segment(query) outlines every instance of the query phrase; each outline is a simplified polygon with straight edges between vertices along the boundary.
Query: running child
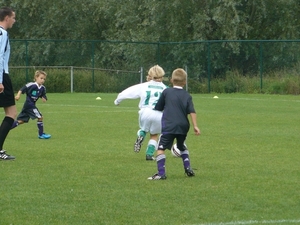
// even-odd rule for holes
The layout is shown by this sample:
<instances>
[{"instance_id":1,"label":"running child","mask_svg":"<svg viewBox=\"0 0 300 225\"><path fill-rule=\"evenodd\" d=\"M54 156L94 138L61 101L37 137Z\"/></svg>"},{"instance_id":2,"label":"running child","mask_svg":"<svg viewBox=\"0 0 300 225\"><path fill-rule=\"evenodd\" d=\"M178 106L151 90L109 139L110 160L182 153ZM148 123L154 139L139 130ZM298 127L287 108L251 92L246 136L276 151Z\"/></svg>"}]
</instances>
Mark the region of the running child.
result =
<instances>
[{"instance_id":1,"label":"running child","mask_svg":"<svg viewBox=\"0 0 300 225\"><path fill-rule=\"evenodd\" d=\"M182 88L186 85L187 74L183 69L179 68L174 70L172 74L171 82L174 86L172 88L168 88L163 91L161 96L155 106L155 110L163 111L162 120L161 119L162 129L161 134L158 145L156 161L157 161L157 168L158 172L151 177L147 178L150 180L163 180L167 178L165 170L165 165L166 159L165 150L171 148L175 139L176 139L177 146L180 151L184 169L186 175L190 177L195 176L195 174L190 165L189 152L185 144L185 142L190 126L188 115L190 115L192 122L195 135L200 135L200 130L197 125L196 114L193 103L191 95L187 91Z\"/></svg>"},{"instance_id":2,"label":"running child","mask_svg":"<svg viewBox=\"0 0 300 225\"><path fill-rule=\"evenodd\" d=\"M135 85L128 88L119 93L116 100L114 101L115 105L119 105L123 100L128 99L136 99L140 98L139 107L139 125L140 129L137 134L138 136L136 141L134 145L134 151L139 152L141 148L142 143L145 139L146 133L150 132L150 139L147 146L146 155L146 160L155 160L154 153L157 147L157 140L161 130L161 119L162 113L153 109L163 90L168 87L162 82L163 77L165 74L164 70L157 64L149 69L147 78L147 82Z\"/></svg>"},{"instance_id":3,"label":"running child","mask_svg":"<svg viewBox=\"0 0 300 225\"><path fill-rule=\"evenodd\" d=\"M43 85L45 81L47 76L46 72L40 70L36 70L34 77L34 81L36 82L31 82L27 84L20 89L15 97L15 100L19 101L21 94L26 94L26 100L23 106L23 108L19 115L18 115L17 119L13 124L11 129L12 129L23 123L28 123L30 118L33 119L37 119L38 134L38 138L41 139L47 139L51 138L51 135L49 134L44 133L44 129L43 118L42 114L36 106L36 103L39 98L41 98L43 102L47 102L46 89L44 85Z\"/></svg>"}]
</instances>

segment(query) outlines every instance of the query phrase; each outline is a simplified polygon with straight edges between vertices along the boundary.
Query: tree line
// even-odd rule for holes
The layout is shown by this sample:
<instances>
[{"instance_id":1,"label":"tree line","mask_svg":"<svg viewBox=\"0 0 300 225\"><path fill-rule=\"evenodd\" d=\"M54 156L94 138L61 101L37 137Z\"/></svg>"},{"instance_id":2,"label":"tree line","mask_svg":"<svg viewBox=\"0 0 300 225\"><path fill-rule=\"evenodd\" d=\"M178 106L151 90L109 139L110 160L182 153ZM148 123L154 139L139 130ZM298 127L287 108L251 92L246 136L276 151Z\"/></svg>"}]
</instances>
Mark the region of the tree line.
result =
<instances>
[{"instance_id":1,"label":"tree line","mask_svg":"<svg viewBox=\"0 0 300 225\"><path fill-rule=\"evenodd\" d=\"M1 5L10 6L16 10L16 22L10 33L11 39L25 40L80 40L117 41L121 42L108 48L100 42L90 48L90 42L83 42L68 50L63 47L48 43L39 42L32 46L36 49L37 54L43 53L43 58L32 55L30 59L32 65L38 65L55 63L70 65L70 58L64 57L56 58L64 52L70 56L79 55L83 56L79 60L71 59L78 64L90 64L91 49L95 48L95 57L99 63L99 66L135 68L148 60L149 65L155 63L161 63L171 68L171 63L176 62L191 63L195 71L206 71L207 59L207 46L203 44L187 48L180 45L174 45L164 48L158 48L155 43L220 40L292 40L299 39L300 1L296 0L178 0L83 0L68 1L64 0L1 0ZM235 67L240 70L244 68L238 68L240 64L246 64L250 69L253 64L251 57L258 54L258 47L254 44L250 46L234 42L223 42L212 48L210 56L215 64L216 73ZM293 62L298 60L294 52L299 48L292 45L283 48L288 52L293 51L291 58ZM132 42L152 43L155 47L151 47L144 45L132 47L121 43ZM19 58L24 59L24 47L19 47L15 53ZM282 45L271 48L277 54ZM160 62L159 57L166 55L165 59Z\"/></svg>"},{"instance_id":2,"label":"tree line","mask_svg":"<svg viewBox=\"0 0 300 225\"><path fill-rule=\"evenodd\" d=\"M87 0L83 1L79 0L68 1L62 0L2 0L1 5L8 5L16 9L17 22L11 32L12 37L16 39L60 39L83 40L107 40L161 42L205 40L224 40L259 39L263 40L272 39L299 39L300 2L296 0L190 0L142 0Z\"/></svg>"}]
</instances>

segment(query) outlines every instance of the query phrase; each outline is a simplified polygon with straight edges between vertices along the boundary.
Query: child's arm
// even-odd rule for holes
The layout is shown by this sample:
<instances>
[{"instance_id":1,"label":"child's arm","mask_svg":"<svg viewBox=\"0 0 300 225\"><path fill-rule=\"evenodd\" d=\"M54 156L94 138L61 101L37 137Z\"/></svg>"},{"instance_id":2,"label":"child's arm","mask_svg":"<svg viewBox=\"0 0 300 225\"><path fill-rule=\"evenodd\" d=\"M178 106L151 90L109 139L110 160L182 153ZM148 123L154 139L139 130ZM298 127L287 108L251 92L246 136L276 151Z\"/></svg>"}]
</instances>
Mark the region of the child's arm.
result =
<instances>
[{"instance_id":1,"label":"child's arm","mask_svg":"<svg viewBox=\"0 0 300 225\"><path fill-rule=\"evenodd\" d=\"M45 102L48 100L45 92L41 97L42 101Z\"/></svg>"},{"instance_id":2,"label":"child's arm","mask_svg":"<svg viewBox=\"0 0 300 225\"><path fill-rule=\"evenodd\" d=\"M40 98L41 98L43 102L46 102L48 99L46 95L46 88L44 87L42 94Z\"/></svg>"},{"instance_id":3,"label":"child's arm","mask_svg":"<svg viewBox=\"0 0 300 225\"><path fill-rule=\"evenodd\" d=\"M141 90L141 84L139 84L131 86L124 90L120 93L118 95L114 102L115 105L119 105L123 100L128 99L135 99L139 98L140 88Z\"/></svg>"},{"instance_id":4,"label":"child's arm","mask_svg":"<svg viewBox=\"0 0 300 225\"><path fill-rule=\"evenodd\" d=\"M15 97L15 100L19 101L17 100L19 100L22 93L22 91L20 89Z\"/></svg>"},{"instance_id":5,"label":"child's arm","mask_svg":"<svg viewBox=\"0 0 300 225\"><path fill-rule=\"evenodd\" d=\"M197 120L196 113L190 113L191 118L194 130L195 135L200 135L201 133L201 132L197 125Z\"/></svg>"}]
</instances>

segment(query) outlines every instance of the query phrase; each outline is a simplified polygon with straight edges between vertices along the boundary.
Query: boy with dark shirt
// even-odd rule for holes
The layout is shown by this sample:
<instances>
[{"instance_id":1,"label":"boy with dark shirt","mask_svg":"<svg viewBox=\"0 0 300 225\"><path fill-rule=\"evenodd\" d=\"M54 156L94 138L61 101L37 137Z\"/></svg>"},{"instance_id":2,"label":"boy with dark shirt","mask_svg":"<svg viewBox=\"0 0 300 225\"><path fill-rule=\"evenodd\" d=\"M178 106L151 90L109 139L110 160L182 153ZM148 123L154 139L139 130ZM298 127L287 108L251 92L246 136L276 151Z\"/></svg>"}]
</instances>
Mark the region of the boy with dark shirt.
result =
<instances>
[{"instance_id":1,"label":"boy with dark shirt","mask_svg":"<svg viewBox=\"0 0 300 225\"><path fill-rule=\"evenodd\" d=\"M24 103L23 108L19 115L18 115L17 119L13 124L11 128L12 129L16 127L21 124L28 123L30 118L33 119L37 119L38 134L38 138L41 139L47 139L51 138L51 135L49 134L44 133L44 129L43 118L42 114L39 110L36 105L37 99L41 98L43 102L47 102L46 89L44 85L44 83L47 75L46 72L40 70L36 70L34 77L34 81L36 82L31 82L27 84L20 89L15 97L15 100L19 101L21 94L26 94L26 100Z\"/></svg>"},{"instance_id":2,"label":"boy with dark shirt","mask_svg":"<svg viewBox=\"0 0 300 225\"><path fill-rule=\"evenodd\" d=\"M194 131L196 135L200 135L200 130L197 125L196 114L193 103L191 95L186 91L183 88L186 83L187 75L183 69L179 68L173 71L171 81L173 85L173 88L168 88L163 91L161 96L155 106L155 110L163 111L162 119L161 122L162 126L162 130L158 146L156 159L158 172L151 177L147 178L150 180L162 180L166 179L165 166L166 157L164 153L165 149L171 149L175 138L176 140L178 149L181 151L181 156L183 163L184 168L186 175L190 177L195 175L190 165L189 152L184 143L188 132L190 127L190 124L188 118L188 114L190 114L193 126Z\"/></svg>"}]
</instances>

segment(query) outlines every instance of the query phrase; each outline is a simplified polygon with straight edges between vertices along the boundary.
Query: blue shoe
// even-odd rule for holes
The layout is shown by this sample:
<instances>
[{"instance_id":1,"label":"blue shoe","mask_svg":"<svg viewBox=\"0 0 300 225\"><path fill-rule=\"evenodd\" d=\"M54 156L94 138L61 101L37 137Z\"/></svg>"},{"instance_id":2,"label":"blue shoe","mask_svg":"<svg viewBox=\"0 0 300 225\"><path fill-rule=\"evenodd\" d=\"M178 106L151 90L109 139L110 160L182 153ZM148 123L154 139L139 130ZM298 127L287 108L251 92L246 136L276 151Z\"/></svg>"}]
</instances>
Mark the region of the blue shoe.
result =
<instances>
[{"instance_id":1,"label":"blue shoe","mask_svg":"<svg viewBox=\"0 0 300 225\"><path fill-rule=\"evenodd\" d=\"M37 137L40 139L48 139L52 137L50 136L52 135L48 134L43 133L43 134Z\"/></svg>"}]
</instances>

